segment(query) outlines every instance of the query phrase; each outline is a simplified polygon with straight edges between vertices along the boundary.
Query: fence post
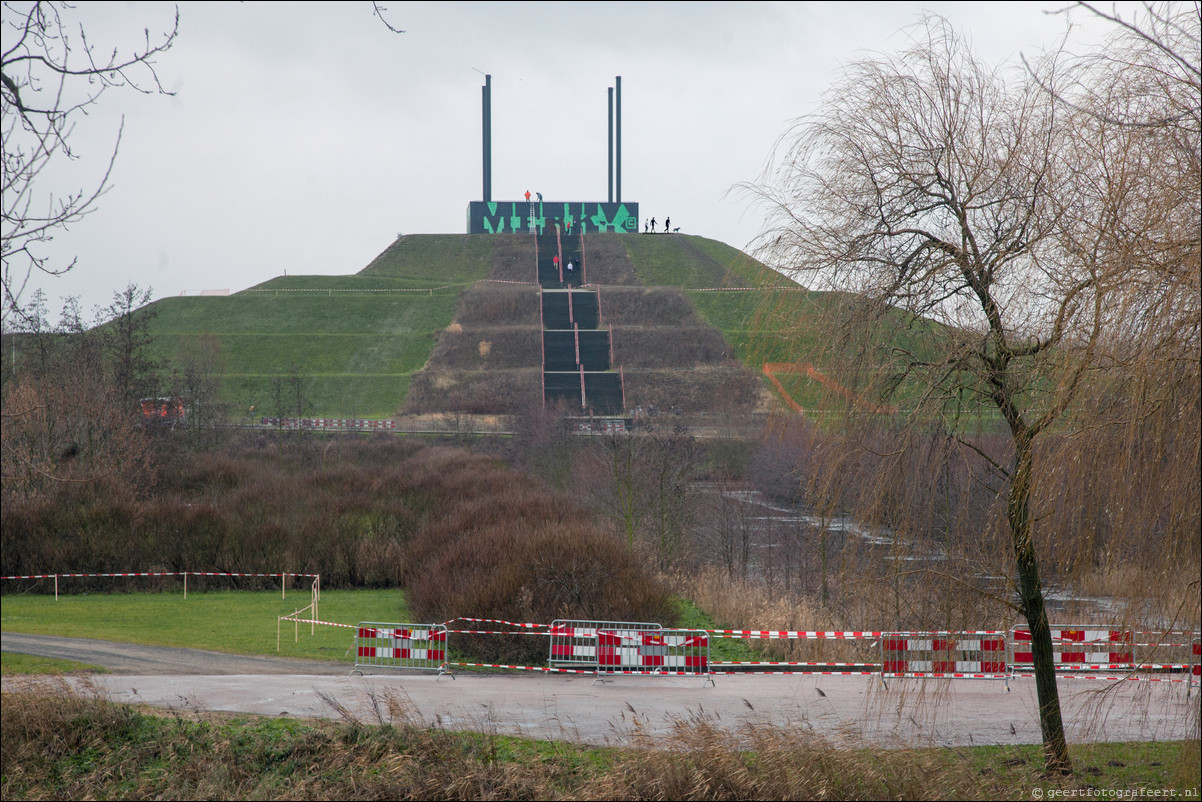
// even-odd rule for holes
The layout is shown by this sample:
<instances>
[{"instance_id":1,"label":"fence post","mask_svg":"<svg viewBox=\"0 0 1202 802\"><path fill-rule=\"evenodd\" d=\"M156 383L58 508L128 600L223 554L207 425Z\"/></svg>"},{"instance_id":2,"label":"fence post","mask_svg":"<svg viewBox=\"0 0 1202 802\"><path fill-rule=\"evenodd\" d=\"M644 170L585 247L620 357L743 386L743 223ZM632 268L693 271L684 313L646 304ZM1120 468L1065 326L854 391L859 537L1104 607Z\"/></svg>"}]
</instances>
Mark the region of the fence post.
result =
<instances>
[{"instance_id":1,"label":"fence post","mask_svg":"<svg viewBox=\"0 0 1202 802\"><path fill-rule=\"evenodd\" d=\"M55 598L56 602L58 599L58 576L57 572L54 576Z\"/></svg>"},{"instance_id":2,"label":"fence post","mask_svg":"<svg viewBox=\"0 0 1202 802\"><path fill-rule=\"evenodd\" d=\"M318 611L320 596L320 574L316 574L313 585L313 597L312 602L314 622L319 619L319 609ZM311 623L311 634L315 634L315 623Z\"/></svg>"}]
</instances>

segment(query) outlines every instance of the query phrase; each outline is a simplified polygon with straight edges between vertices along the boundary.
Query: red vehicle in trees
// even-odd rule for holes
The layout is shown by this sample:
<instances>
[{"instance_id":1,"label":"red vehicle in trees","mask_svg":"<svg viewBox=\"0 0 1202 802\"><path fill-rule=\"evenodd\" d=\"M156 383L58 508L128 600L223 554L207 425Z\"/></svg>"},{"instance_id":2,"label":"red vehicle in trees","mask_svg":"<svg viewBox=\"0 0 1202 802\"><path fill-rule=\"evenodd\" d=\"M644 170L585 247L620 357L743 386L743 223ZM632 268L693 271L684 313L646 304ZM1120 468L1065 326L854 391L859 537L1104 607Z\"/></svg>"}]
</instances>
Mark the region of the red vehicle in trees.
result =
<instances>
[{"instance_id":1,"label":"red vehicle in trees","mask_svg":"<svg viewBox=\"0 0 1202 802\"><path fill-rule=\"evenodd\" d=\"M157 398L144 398L140 402L143 419L149 423L155 423L172 425L187 418L183 399L176 397L159 397Z\"/></svg>"}]
</instances>

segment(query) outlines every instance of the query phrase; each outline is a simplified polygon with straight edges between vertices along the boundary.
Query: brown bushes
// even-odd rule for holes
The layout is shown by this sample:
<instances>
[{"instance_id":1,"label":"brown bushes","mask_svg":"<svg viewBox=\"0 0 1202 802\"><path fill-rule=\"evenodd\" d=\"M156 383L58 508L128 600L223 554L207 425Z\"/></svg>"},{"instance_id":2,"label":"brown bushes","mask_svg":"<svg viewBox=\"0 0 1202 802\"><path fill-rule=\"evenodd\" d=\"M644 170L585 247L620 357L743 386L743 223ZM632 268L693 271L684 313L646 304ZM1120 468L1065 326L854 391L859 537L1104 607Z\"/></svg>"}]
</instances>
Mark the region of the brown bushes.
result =
<instances>
[{"instance_id":1,"label":"brown bushes","mask_svg":"<svg viewBox=\"0 0 1202 802\"><path fill-rule=\"evenodd\" d=\"M406 552L406 584L412 609L421 620L441 622L463 616L503 619L518 622L548 623L557 618L658 621L670 626L676 615L666 592L658 587L617 539L598 528L582 508L531 486L526 479L486 458L433 449L425 456L437 462L439 484L453 493L456 503L434 518L412 539ZM510 639L491 638L472 651L488 647L487 658L516 662L537 659L544 646L541 641L518 637Z\"/></svg>"},{"instance_id":2,"label":"brown bushes","mask_svg":"<svg viewBox=\"0 0 1202 802\"><path fill-rule=\"evenodd\" d=\"M465 328L481 326L539 326L539 295L536 288L528 285L507 285L488 282L475 285L461 293L455 320ZM527 276L524 281L532 281L534 276Z\"/></svg>"},{"instance_id":3,"label":"brown bushes","mask_svg":"<svg viewBox=\"0 0 1202 802\"><path fill-rule=\"evenodd\" d=\"M703 366L688 370L666 369L625 369L626 398L628 407L656 407L662 411L677 407L686 413L714 411L727 414L726 422L739 422L754 409L759 398L762 385L754 372L740 366Z\"/></svg>"},{"instance_id":4,"label":"brown bushes","mask_svg":"<svg viewBox=\"0 0 1202 802\"><path fill-rule=\"evenodd\" d=\"M542 403L542 371L537 361L529 368L472 370L424 370L412 377L404 408L404 414L425 414L451 412L474 414L514 414L534 403Z\"/></svg>"},{"instance_id":5,"label":"brown bushes","mask_svg":"<svg viewBox=\"0 0 1202 802\"><path fill-rule=\"evenodd\" d=\"M439 370L473 370L538 367L541 363L541 330L535 325L524 327L478 327L457 332L443 331L430 357L431 364L437 365ZM481 347L481 343L488 343L487 347Z\"/></svg>"},{"instance_id":6,"label":"brown bushes","mask_svg":"<svg viewBox=\"0 0 1202 802\"><path fill-rule=\"evenodd\" d=\"M627 288L606 286L601 290L600 301L602 321L616 327L627 326L674 327L703 325L692 304L683 291L677 288L663 287L647 288L643 287Z\"/></svg>"},{"instance_id":7,"label":"brown bushes","mask_svg":"<svg viewBox=\"0 0 1202 802\"><path fill-rule=\"evenodd\" d=\"M603 533L584 510L494 459L456 449L424 446L410 440L387 438L303 440L249 446L216 455L177 456L153 498L112 497L83 486L64 486L52 500L7 498L3 506L3 570L5 574L166 570L321 573L323 587L407 586L415 614L432 624L464 615L546 623L557 617L649 620L672 624L673 609L666 596L617 540Z\"/></svg>"},{"instance_id":8,"label":"brown bushes","mask_svg":"<svg viewBox=\"0 0 1202 802\"><path fill-rule=\"evenodd\" d=\"M661 368L668 367L682 369L698 365L734 364L732 351L719 330L711 327L683 325L675 328L615 328L613 332L614 362L627 368Z\"/></svg>"}]
</instances>

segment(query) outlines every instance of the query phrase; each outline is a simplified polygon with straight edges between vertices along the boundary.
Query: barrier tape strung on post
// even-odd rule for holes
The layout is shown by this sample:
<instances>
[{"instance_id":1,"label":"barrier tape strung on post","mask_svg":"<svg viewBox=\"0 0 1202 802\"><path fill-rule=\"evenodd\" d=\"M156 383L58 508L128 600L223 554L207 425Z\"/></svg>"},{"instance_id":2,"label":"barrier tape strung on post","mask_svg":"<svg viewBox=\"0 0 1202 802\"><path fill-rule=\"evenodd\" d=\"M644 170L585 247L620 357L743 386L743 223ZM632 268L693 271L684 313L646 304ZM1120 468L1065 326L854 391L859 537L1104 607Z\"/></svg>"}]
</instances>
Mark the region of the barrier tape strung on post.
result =
<instances>
[{"instance_id":1,"label":"barrier tape strung on post","mask_svg":"<svg viewBox=\"0 0 1202 802\"><path fill-rule=\"evenodd\" d=\"M425 655L436 654L424 667L445 669L450 666L596 676L630 675L689 677L716 675L746 675L879 676L883 678L986 679L1035 677L1033 671L1004 659L1006 647L1014 646L1006 631L990 630L958 632L824 631L768 630L662 630L659 625L610 622L557 621L551 625L495 619L462 617L429 627L443 630L436 636L426 636L421 629L367 631L356 626L293 615L279 616L279 620L360 630L359 635L401 640L386 644L390 667L411 668L410 640L427 639ZM705 637L769 640L794 640L879 641L889 661L743 661L709 662ZM548 665L540 666L443 660L448 634L471 635L546 635L553 640ZM1135 672L1194 672L1194 664L1158 663L1104 663L1058 664L1058 678L1108 681L1197 682L1192 673L1182 676L1146 676ZM1106 638L1091 638L1083 642L1125 651L1131 647L1131 638L1107 632ZM445 628L455 622L504 625L508 630ZM1057 638L1080 649L1083 636L1074 631L1066 638ZM1122 674L1098 673L1117 670L1128 671ZM381 647L377 646L370 650L374 657ZM1199 652L1197 640L1189 645Z\"/></svg>"},{"instance_id":2,"label":"barrier tape strung on post","mask_svg":"<svg viewBox=\"0 0 1202 802\"><path fill-rule=\"evenodd\" d=\"M547 628L551 625L546 624L528 623L517 623L499 619L469 618L471 617L459 617L446 621L442 625L448 627L452 624L458 621L463 621L475 623L484 623L503 624L509 626L520 628Z\"/></svg>"},{"instance_id":3,"label":"barrier tape strung on post","mask_svg":"<svg viewBox=\"0 0 1202 802\"><path fill-rule=\"evenodd\" d=\"M859 662L812 662L790 661L723 661L711 663L712 665L728 667L753 666L771 667L782 666L831 667L872 667L879 671L880 667L879 663Z\"/></svg>"},{"instance_id":4,"label":"barrier tape strung on post","mask_svg":"<svg viewBox=\"0 0 1202 802\"><path fill-rule=\"evenodd\" d=\"M546 637L549 633L545 632L502 630L464 630L448 629L447 633L474 635L530 635Z\"/></svg>"},{"instance_id":5,"label":"barrier tape strung on post","mask_svg":"<svg viewBox=\"0 0 1202 802\"><path fill-rule=\"evenodd\" d=\"M768 630L725 630L709 629L704 631L717 638L764 640L772 639L789 640L871 640L879 639L885 631L816 631ZM960 634L979 636L1005 636L1005 631L988 630L965 632ZM917 632L909 633L898 633L890 632L890 634L921 636L940 633Z\"/></svg>"},{"instance_id":6,"label":"barrier tape strung on post","mask_svg":"<svg viewBox=\"0 0 1202 802\"><path fill-rule=\"evenodd\" d=\"M532 666L482 663L458 662L449 662L448 665L460 667L473 667L532 671L546 673L565 673L592 674L596 672L576 669L565 669L542 666Z\"/></svg>"},{"instance_id":7,"label":"barrier tape strung on post","mask_svg":"<svg viewBox=\"0 0 1202 802\"><path fill-rule=\"evenodd\" d=\"M702 630L716 638L766 640L770 639L791 640L852 640L875 639L880 637L881 631L788 631L760 630L711 630Z\"/></svg>"},{"instance_id":8,"label":"barrier tape strung on post","mask_svg":"<svg viewBox=\"0 0 1202 802\"><path fill-rule=\"evenodd\" d=\"M319 574L284 572L249 573L235 572L211 572L186 571L182 572L129 572L63 573L23 575L12 575L0 577L0 579L35 579L58 578L94 578L117 577L151 577L174 576L207 576L230 577L294 577L317 578Z\"/></svg>"},{"instance_id":9,"label":"barrier tape strung on post","mask_svg":"<svg viewBox=\"0 0 1202 802\"><path fill-rule=\"evenodd\" d=\"M780 670L774 671L742 670L734 671L720 669L729 664L721 663L712 663L710 673L728 676L755 675L800 676L879 676L880 672L879 666L870 670L848 671L834 671L816 670L803 672Z\"/></svg>"},{"instance_id":10,"label":"barrier tape strung on post","mask_svg":"<svg viewBox=\"0 0 1202 802\"><path fill-rule=\"evenodd\" d=\"M297 623L307 623L326 626L337 627L352 629L358 629L358 625L351 625L325 621L314 619L305 619L297 618L291 615L278 616L278 620L285 621L291 621Z\"/></svg>"},{"instance_id":11,"label":"barrier tape strung on post","mask_svg":"<svg viewBox=\"0 0 1202 802\"><path fill-rule=\"evenodd\" d=\"M1172 683L1189 682L1189 677L1179 677L1161 676L1157 677L1126 675L1091 675L1076 673L1057 673L1056 677L1057 681L1064 680L1094 680L1117 681L1166 682ZM1008 675L1012 678L1034 678L1035 674L1031 672L1016 672Z\"/></svg>"}]
</instances>

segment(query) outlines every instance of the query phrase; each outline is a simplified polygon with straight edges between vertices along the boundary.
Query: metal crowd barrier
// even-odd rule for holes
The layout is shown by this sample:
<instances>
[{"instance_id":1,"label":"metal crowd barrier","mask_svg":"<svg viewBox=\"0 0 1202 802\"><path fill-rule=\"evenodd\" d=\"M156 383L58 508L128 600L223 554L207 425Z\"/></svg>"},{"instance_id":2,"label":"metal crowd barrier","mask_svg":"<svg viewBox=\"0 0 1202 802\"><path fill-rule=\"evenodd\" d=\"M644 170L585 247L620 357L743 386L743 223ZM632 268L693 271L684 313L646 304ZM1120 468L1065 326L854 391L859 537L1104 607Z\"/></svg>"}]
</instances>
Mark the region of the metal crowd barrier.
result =
<instances>
[{"instance_id":1,"label":"metal crowd barrier","mask_svg":"<svg viewBox=\"0 0 1202 802\"><path fill-rule=\"evenodd\" d=\"M598 654L598 674L632 674L689 675L706 676L711 685L709 635L701 630L621 631L599 630L596 637Z\"/></svg>"},{"instance_id":2,"label":"metal crowd barrier","mask_svg":"<svg viewBox=\"0 0 1202 802\"><path fill-rule=\"evenodd\" d=\"M1122 628L1105 628L1080 625L1052 625L1051 630L1054 662L1057 672L1127 671L1135 669L1133 630ZM1026 627L1017 627L1011 630L1010 645L1011 672L1018 676L1034 672L1030 629Z\"/></svg>"},{"instance_id":3,"label":"metal crowd barrier","mask_svg":"<svg viewBox=\"0 0 1202 802\"><path fill-rule=\"evenodd\" d=\"M662 626L657 623L572 620L554 620L550 626L549 667L593 669L599 668L599 654L598 633L603 630L617 637L634 637L643 632L663 632Z\"/></svg>"},{"instance_id":4,"label":"metal crowd barrier","mask_svg":"<svg viewBox=\"0 0 1202 802\"><path fill-rule=\"evenodd\" d=\"M1194 637L1191 642L1189 666L1189 674L1187 688L1187 699L1195 684L1202 685L1202 639Z\"/></svg>"},{"instance_id":5,"label":"metal crowd barrier","mask_svg":"<svg viewBox=\"0 0 1202 802\"><path fill-rule=\"evenodd\" d=\"M889 678L960 678L1009 679L1009 665L1006 633L1002 631L965 632L881 633L881 679L883 684Z\"/></svg>"},{"instance_id":6,"label":"metal crowd barrier","mask_svg":"<svg viewBox=\"0 0 1202 802\"><path fill-rule=\"evenodd\" d=\"M1188 672L1187 682L1191 685L1199 679L1199 640L1196 633L1180 631L1143 632L1121 627L1069 625L1051 625L1051 634L1055 672L1060 676L1085 679L1175 681L1170 675ZM880 671L882 683L892 677L935 678L971 678L1004 679L1009 690L1009 679L1034 676L1034 661L1031 632L1028 627L1015 627L1008 631L958 632L904 632L882 633Z\"/></svg>"},{"instance_id":7,"label":"metal crowd barrier","mask_svg":"<svg viewBox=\"0 0 1202 802\"><path fill-rule=\"evenodd\" d=\"M362 668L383 668L428 670L437 671L439 675L449 674L447 658L447 630L446 625L397 623L360 622L355 639L356 659L355 670L361 673Z\"/></svg>"}]
</instances>

